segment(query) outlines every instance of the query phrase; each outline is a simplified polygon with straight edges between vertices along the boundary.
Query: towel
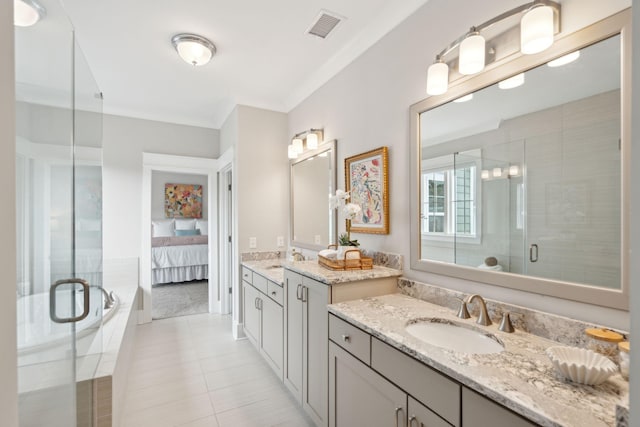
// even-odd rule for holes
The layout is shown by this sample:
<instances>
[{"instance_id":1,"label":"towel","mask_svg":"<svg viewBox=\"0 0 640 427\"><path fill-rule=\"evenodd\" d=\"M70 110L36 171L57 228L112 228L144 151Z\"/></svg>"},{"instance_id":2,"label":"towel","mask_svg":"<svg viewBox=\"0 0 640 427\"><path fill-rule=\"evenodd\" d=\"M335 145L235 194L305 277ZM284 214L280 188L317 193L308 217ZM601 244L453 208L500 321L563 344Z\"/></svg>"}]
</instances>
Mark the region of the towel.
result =
<instances>
[{"instance_id":1,"label":"towel","mask_svg":"<svg viewBox=\"0 0 640 427\"><path fill-rule=\"evenodd\" d=\"M319 255L329 259L336 259L337 255L337 251L332 249L325 249L323 250L322 250L318 253Z\"/></svg>"},{"instance_id":2,"label":"towel","mask_svg":"<svg viewBox=\"0 0 640 427\"><path fill-rule=\"evenodd\" d=\"M481 269L496 271L502 271L503 269L501 265L489 266L483 263L484 264L479 265L478 268Z\"/></svg>"}]
</instances>

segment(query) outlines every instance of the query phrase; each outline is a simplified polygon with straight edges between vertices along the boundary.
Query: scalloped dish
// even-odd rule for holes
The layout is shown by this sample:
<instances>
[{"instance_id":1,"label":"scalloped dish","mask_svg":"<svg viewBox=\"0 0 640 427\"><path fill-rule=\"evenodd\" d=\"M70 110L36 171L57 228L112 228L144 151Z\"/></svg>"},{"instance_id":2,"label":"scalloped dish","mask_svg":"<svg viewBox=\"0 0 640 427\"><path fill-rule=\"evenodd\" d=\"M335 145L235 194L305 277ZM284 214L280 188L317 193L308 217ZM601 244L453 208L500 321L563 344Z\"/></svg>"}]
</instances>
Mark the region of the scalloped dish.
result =
<instances>
[{"instance_id":1,"label":"scalloped dish","mask_svg":"<svg viewBox=\"0 0 640 427\"><path fill-rule=\"evenodd\" d=\"M617 366L610 360L604 356L586 349L562 346L555 346L547 348L546 352L556 370L565 377L574 382L587 385L598 385L605 381L618 370Z\"/></svg>"}]
</instances>

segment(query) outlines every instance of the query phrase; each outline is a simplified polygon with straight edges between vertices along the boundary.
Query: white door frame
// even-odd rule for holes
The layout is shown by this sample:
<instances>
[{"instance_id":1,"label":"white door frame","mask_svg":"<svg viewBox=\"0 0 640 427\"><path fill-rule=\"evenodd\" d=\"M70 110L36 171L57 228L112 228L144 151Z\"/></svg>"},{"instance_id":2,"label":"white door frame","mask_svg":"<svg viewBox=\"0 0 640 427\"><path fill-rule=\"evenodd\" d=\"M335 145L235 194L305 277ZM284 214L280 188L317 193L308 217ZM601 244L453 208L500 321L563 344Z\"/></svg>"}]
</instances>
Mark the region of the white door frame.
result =
<instances>
[{"instance_id":1,"label":"white door frame","mask_svg":"<svg viewBox=\"0 0 640 427\"><path fill-rule=\"evenodd\" d=\"M217 183L218 159L180 156L143 152L142 208L141 227L142 231L140 277L142 293L142 307L139 323L147 323L152 321L151 276L151 208L152 171L157 171L206 175L207 179L208 210L209 214L208 223L208 262L209 284L208 288L209 306L209 313L220 312L219 290L218 267L218 236L217 216L218 210Z\"/></svg>"},{"instance_id":2,"label":"white door frame","mask_svg":"<svg viewBox=\"0 0 640 427\"><path fill-rule=\"evenodd\" d=\"M227 171L233 173L233 147L230 147L218 160L218 178L219 188L218 192L219 198L218 208L219 240L219 285L220 313L225 314L231 313L232 309L232 296L225 294L228 292L225 284L231 284L232 288L232 295L236 292L234 284L236 279L236 268L228 267L237 265L237 260L235 254L235 237L237 236L236 221L234 220L236 192L235 186L231 185L231 191L232 205L228 206L228 200L227 185L233 184L227 180L226 175ZM232 249L228 250L228 236L232 236ZM227 229L230 221L232 229ZM230 214L232 218L225 219Z\"/></svg>"}]
</instances>

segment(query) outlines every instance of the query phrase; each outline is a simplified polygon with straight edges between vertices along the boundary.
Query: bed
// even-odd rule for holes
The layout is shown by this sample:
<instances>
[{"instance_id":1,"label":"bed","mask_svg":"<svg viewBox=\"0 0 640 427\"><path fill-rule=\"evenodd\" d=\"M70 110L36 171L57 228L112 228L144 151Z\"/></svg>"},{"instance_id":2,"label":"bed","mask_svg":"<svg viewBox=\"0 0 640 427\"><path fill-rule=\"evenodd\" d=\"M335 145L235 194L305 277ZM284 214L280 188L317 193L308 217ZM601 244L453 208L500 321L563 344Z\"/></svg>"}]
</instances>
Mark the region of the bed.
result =
<instances>
[{"instance_id":1,"label":"bed","mask_svg":"<svg viewBox=\"0 0 640 427\"><path fill-rule=\"evenodd\" d=\"M161 284L189 282L195 280L208 280L208 235L188 235L158 236L155 231L152 240L151 267L152 265L152 285ZM180 232L176 229L175 233Z\"/></svg>"}]
</instances>

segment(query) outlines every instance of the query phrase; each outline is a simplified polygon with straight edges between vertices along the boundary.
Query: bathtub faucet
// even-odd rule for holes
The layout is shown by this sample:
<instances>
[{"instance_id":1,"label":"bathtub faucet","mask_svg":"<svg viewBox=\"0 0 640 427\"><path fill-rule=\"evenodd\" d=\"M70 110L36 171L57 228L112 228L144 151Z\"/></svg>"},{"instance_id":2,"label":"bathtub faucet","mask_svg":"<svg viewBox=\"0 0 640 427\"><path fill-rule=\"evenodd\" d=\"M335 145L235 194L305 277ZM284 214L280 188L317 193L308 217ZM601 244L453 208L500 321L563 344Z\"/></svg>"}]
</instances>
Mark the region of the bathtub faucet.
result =
<instances>
[{"instance_id":1,"label":"bathtub faucet","mask_svg":"<svg viewBox=\"0 0 640 427\"><path fill-rule=\"evenodd\" d=\"M104 299L104 309L108 309L112 308L115 303L115 300L113 292L109 293L102 287L94 285L89 286L91 287L100 289L103 295Z\"/></svg>"}]
</instances>

